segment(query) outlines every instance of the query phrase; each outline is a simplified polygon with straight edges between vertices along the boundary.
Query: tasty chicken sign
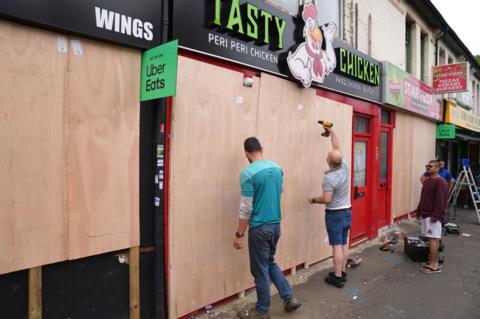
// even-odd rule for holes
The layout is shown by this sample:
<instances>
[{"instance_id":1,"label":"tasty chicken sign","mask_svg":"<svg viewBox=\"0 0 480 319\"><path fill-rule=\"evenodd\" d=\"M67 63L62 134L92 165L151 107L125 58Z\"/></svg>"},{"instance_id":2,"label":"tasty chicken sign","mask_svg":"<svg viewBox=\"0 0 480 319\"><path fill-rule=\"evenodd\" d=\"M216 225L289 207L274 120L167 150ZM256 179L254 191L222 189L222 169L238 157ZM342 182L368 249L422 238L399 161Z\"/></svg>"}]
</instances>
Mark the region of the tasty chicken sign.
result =
<instances>
[{"instance_id":1,"label":"tasty chicken sign","mask_svg":"<svg viewBox=\"0 0 480 319\"><path fill-rule=\"evenodd\" d=\"M245 66L264 72L268 72L295 80L304 87L317 86L378 103L382 100L381 78L382 66L380 62L349 46L346 42L336 38L337 26L334 22L321 20L320 14L328 0L306 1L296 17L268 1L260 0L174 0L173 4L173 38L179 39L179 49L191 51Z\"/></svg>"},{"instance_id":2,"label":"tasty chicken sign","mask_svg":"<svg viewBox=\"0 0 480 319\"><path fill-rule=\"evenodd\" d=\"M317 7L313 4L308 4L304 6L302 17L305 23L303 33L305 42L301 43L293 53L289 52L287 59L289 70L296 79L300 80L304 87L309 87L314 82L323 83L326 76L327 76L336 68L336 58L335 51L333 47L333 43L336 32L336 26L333 22L320 26L317 21L318 17ZM322 49L323 42L325 42L325 50Z\"/></svg>"}]
</instances>

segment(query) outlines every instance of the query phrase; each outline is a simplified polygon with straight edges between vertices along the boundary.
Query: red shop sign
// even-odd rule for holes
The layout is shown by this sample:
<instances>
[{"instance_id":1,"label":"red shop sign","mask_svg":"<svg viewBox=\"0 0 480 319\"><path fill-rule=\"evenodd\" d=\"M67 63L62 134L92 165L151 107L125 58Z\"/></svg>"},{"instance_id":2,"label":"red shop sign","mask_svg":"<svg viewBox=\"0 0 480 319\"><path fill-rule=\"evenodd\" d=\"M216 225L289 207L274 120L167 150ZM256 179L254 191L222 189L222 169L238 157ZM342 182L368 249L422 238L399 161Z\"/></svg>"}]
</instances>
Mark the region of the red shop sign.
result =
<instances>
[{"instance_id":1,"label":"red shop sign","mask_svg":"<svg viewBox=\"0 0 480 319\"><path fill-rule=\"evenodd\" d=\"M461 63L436 66L433 67L433 88L436 93L449 93L462 92L467 91L468 76L469 72L468 73L469 67L468 62Z\"/></svg>"}]
</instances>

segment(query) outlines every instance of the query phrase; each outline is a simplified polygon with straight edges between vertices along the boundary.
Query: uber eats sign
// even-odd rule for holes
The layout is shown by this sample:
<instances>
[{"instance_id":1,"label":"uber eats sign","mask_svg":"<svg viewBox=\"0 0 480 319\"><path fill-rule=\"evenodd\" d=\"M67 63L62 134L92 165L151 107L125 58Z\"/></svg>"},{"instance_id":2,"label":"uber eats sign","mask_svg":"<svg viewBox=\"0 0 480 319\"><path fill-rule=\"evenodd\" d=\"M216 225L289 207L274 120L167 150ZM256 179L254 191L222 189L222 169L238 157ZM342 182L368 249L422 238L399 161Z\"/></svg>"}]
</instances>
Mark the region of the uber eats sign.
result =
<instances>
[{"instance_id":1,"label":"uber eats sign","mask_svg":"<svg viewBox=\"0 0 480 319\"><path fill-rule=\"evenodd\" d=\"M141 76L141 81L140 100L144 101L161 98L169 96L174 96L176 92L177 64L178 58L178 40L177 40L158 46L149 50L145 51L142 57Z\"/></svg>"}]
</instances>

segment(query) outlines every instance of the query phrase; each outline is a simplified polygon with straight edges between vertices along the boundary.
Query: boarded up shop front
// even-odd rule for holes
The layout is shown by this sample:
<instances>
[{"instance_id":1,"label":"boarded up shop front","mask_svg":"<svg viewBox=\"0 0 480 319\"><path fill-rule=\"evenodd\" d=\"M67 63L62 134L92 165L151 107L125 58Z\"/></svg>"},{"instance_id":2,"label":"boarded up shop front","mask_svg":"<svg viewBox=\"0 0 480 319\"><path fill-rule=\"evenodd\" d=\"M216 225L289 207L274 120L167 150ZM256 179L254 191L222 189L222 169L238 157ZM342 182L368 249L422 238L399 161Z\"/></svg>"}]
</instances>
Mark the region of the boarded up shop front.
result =
<instances>
[{"instance_id":1,"label":"boarded up shop front","mask_svg":"<svg viewBox=\"0 0 480 319\"><path fill-rule=\"evenodd\" d=\"M247 249L236 251L232 244L238 218L238 208L240 197L239 172L248 164L243 151L243 141L250 136L257 136L264 147L265 157L280 164L284 172L284 193L282 199L282 237L279 244L277 262L283 270L317 262L328 257L330 253L323 221L323 207L313 207L306 204L307 195L321 193L321 179L327 167L325 158L331 142L320 135L323 130L316 122L321 119L332 121L341 141L346 162L351 163L353 109L360 106L373 109L375 117L379 118L378 104L381 98L380 80L374 83L375 61L335 39L325 39L324 53L333 53L338 68L321 73L316 63L316 74L312 64L306 77L292 75L286 57L300 52L298 48L305 48L305 38L295 40L294 34L302 34L304 25L296 25L293 17L263 1L213 2L221 7L207 6L208 1L183 1L174 2L173 37L179 40L178 84L176 96L172 100L169 188L169 318L177 318L253 287L253 279L250 274ZM367 75L361 81L347 71L346 62L354 55L365 61L372 61L371 84ZM265 16L269 16L270 33L263 32ZM250 17L234 7L235 3L250 10ZM345 69L340 69L340 50L344 53ZM382 67L378 64L378 79Z\"/></svg>"}]
</instances>

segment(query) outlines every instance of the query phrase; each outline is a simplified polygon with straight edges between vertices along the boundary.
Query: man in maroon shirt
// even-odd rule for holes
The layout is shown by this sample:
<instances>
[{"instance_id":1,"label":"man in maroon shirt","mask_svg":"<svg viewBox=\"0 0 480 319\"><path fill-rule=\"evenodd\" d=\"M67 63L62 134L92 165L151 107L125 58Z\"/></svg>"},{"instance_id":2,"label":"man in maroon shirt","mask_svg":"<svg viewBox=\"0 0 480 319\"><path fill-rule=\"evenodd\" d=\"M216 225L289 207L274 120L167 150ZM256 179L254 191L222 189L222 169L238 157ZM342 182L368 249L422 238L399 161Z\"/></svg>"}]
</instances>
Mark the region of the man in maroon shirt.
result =
<instances>
[{"instance_id":1,"label":"man in maroon shirt","mask_svg":"<svg viewBox=\"0 0 480 319\"><path fill-rule=\"evenodd\" d=\"M422 235L429 238L430 259L430 263L425 264L421 269L422 272L427 273L440 273L441 269L438 262L439 249L439 245L442 229L442 223L446 214L446 210L448 197L448 184L438 173L440 169L440 163L436 160L431 160L426 167L429 176L424 180L420 200L417 211L421 218L421 229Z\"/></svg>"}]
</instances>

